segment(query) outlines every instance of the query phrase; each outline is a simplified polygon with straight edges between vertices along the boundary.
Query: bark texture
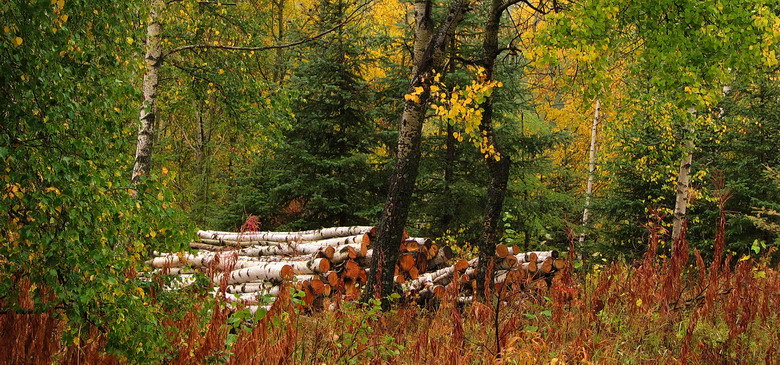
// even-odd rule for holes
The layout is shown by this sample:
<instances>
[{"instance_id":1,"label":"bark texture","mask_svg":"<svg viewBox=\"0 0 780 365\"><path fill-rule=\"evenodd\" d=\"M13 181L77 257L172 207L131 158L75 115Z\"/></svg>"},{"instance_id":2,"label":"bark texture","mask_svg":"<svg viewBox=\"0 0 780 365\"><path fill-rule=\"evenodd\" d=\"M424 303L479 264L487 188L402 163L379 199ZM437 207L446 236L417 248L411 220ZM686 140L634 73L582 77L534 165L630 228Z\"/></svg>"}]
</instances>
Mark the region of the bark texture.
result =
<instances>
[{"instance_id":1,"label":"bark texture","mask_svg":"<svg viewBox=\"0 0 780 365\"><path fill-rule=\"evenodd\" d=\"M405 102L400 124L395 166L389 182L387 200L377 230L376 254L372 256L372 270L363 298L365 301L377 294L384 298L393 291L394 267L400 252L399 245L401 241L419 168L421 133L430 94L430 86L433 81L434 70L441 70L445 51L455 28L462 18L467 8L468 0L457 0L452 2L447 16L438 29L434 32L434 24L431 16L432 0L416 0L414 5L415 13L415 22L414 64L409 93L414 93L417 88L422 88L422 92L417 95L419 100L409 100ZM376 291L375 284L378 284L378 294Z\"/></svg>"},{"instance_id":2,"label":"bark texture","mask_svg":"<svg viewBox=\"0 0 780 365\"><path fill-rule=\"evenodd\" d=\"M479 261L476 278L478 296L482 296L484 292L485 278L490 261L494 256L499 238L499 232L498 227L508 184L510 164L509 156L505 155L496 137L493 123L493 94L491 94L481 106L483 112L480 127L483 136L487 138L488 144L494 147L498 157L486 156L486 161L489 179L483 218L483 229L479 244ZM498 44L498 35L502 13L506 8L503 0L492 0L489 12L484 36L482 54L482 62L485 72L487 81L493 80L496 59L499 53Z\"/></svg>"},{"instance_id":3,"label":"bark texture","mask_svg":"<svg viewBox=\"0 0 780 365\"><path fill-rule=\"evenodd\" d=\"M596 160L596 147L597 133L600 115L600 101L596 100L594 115L591 131L591 135L589 151L588 174L587 183L585 193L585 200L582 221L583 228L587 227L589 220L589 209L593 187L594 177L596 166L595 164ZM585 239L585 233L583 232L579 238L579 244L582 245Z\"/></svg>"},{"instance_id":4,"label":"bark texture","mask_svg":"<svg viewBox=\"0 0 780 365\"><path fill-rule=\"evenodd\" d=\"M133 184L137 184L143 176L148 176L151 169L151 163L156 115L156 102L159 79L159 70L163 61L161 38L162 27L159 20L159 16L165 3L161 0L151 0L151 8L147 30L145 63L146 67L143 79L143 101L140 109L139 122L139 128L137 138L137 146L134 166L131 180Z\"/></svg>"},{"instance_id":5,"label":"bark texture","mask_svg":"<svg viewBox=\"0 0 780 365\"><path fill-rule=\"evenodd\" d=\"M694 146L694 130L691 123L686 123L684 130L684 137L685 139L683 156L680 165L678 177L674 213L672 237L672 248L681 234L683 222L686 217L689 200L689 192L691 176L691 169ZM695 117L696 112L693 108L688 111Z\"/></svg>"}]
</instances>

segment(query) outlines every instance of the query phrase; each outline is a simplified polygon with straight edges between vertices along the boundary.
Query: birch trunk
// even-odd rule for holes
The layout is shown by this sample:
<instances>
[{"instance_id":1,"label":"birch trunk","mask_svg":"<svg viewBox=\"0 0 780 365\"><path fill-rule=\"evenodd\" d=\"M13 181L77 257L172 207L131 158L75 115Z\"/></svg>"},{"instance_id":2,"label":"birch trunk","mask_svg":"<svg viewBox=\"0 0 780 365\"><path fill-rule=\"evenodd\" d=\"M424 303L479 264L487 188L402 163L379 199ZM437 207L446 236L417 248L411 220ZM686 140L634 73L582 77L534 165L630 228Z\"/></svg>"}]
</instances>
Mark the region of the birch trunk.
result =
<instances>
[{"instance_id":1,"label":"birch trunk","mask_svg":"<svg viewBox=\"0 0 780 365\"><path fill-rule=\"evenodd\" d=\"M159 79L159 71L163 61L161 39L161 26L159 17L164 5L163 0L150 0L151 7L147 31L145 63L146 67L142 83L143 100L140 110L135 161L131 180L133 184L137 184L143 176L147 176L150 174L156 115L156 102Z\"/></svg>"},{"instance_id":2,"label":"birch trunk","mask_svg":"<svg viewBox=\"0 0 780 365\"><path fill-rule=\"evenodd\" d=\"M591 135L589 151L588 174L587 183L585 193L585 200L582 221L583 230L587 227L589 220L589 210L593 188L593 184L596 165L595 166L596 158L596 147L597 133L600 115L600 100L596 100L594 115L591 131ZM581 247L585 239L585 231L579 235L579 243Z\"/></svg>"},{"instance_id":3,"label":"birch trunk","mask_svg":"<svg viewBox=\"0 0 780 365\"><path fill-rule=\"evenodd\" d=\"M683 156L680 165L678 176L673 225L672 238L672 250L680 235L683 223L686 217L689 198L689 192L691 176L691 169L694 146L694 129L691 122L685 124L684 130L685 138ZM687 111L695 118L696 112L694 108Z\"/></svg>"}]
</instances>

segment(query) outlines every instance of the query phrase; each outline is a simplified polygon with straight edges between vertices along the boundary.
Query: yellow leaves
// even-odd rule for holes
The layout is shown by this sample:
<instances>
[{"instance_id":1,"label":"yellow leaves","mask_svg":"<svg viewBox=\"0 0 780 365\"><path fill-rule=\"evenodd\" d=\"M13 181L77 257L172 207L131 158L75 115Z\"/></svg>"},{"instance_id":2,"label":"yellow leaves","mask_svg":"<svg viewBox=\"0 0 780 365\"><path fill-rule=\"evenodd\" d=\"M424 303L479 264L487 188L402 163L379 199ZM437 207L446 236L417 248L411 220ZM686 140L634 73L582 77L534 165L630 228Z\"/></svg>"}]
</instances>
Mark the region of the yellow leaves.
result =
<instances>
[{"instance_id":1,"label":"yellow leaves","mask_svg":"<svg viewBox=\"0 0 780 365\"><path fill-rule=\"evenodd\" d=\"M220 68L218 71L219 74L224 74L225 71L223 71L225 70Z\"/></svg>"},{"instance_id":2,"label":"yellow leaves","mask_svg":"<svg viewBox=\"0 0 780 365\"><path fill-rule=\"evenodd\" d=\"M408 101L410 100L416 103L421 103L419 96L412 94L406 94L405 96L404 94L404 99Z\"/></svg>"},{"instance_id":3,"label":"yellow leaves","mask_svg":"<svg viewBox=\"0 0 780 365\"><path fill-rule=\"evenodd\" d=\"M126 37L126 41L129 45L133 44L134 41L133 38L129 37Z\"/></svg>"},{"instance_id":4,"label":"yellow leaves","mask_svg":"<svg viewBox=\"0 0 780 365\"><path fill-rule=\"evenodd\" d=\"M163 175L167 175L169 171L166 167L162 167L162 169L161 170Z\"/></svg>"},{"instance_id":5,"label":"yellow leaves","mask_svg":"<svg viewBox=\"0 0 780 365\"><path fill-rule=\"evenodd\" d=\"M54 192L56 196L61 194L60 190L59 190L55 187L48 187L44 189L44 190L45 193Z\"/></svg>"},{"instance_id":6,"label":"yellow leaves","mask_svg":"<svg viewBox=\"0 0 780 365\"><path fill-rule=\"evenodd\" d=\"M23 43L23 39L20 37L17 36L13 38L11 42L12 42L13 45L17 47L22 45L21 44Z\"/></svg>"},{"instance_id":7,"label":"yellow leaves","mask_svg":"<svg viewBox=\"0 0 780 365\"><path fill-rule=\"evenodd\" d=\"M462 142L463 140L463 135L461 133L457 132L453 132L453 139L454 137L457 141Z\"/></svg>"},{"instance_id":8,"label":"yellow leaves","mask_svg":"<svg viewBox=\"0 0 780 365\"><path fill-rule=\"evenodd\" d=\"M641 307L643 303L642 299L640 298L638 299L637 299L635 304L636 304L637 307Z\"/></svg>"},{"instance_id":9,"label":"yellow leaves","mask_svg":"<svg viewBox=\"0 0 780 365\"><path fill-rule=\"evenodd\" d=\"M10 28L8 26L3 26L5 27L3 29L4 33L8 34L6 33L10 33Z\"/></svg>"},{"instance_id":10,"label":"yellow leaves","mask_svg":"<svg viewBox=\"0 0 780 365\"><path fill-rule=\"evenodd\" d=\"M149 233L149 237L150 235L153 239L154 238L157 236L157 232L155 230L151 230Z\"/></svg>"}]
</instances>

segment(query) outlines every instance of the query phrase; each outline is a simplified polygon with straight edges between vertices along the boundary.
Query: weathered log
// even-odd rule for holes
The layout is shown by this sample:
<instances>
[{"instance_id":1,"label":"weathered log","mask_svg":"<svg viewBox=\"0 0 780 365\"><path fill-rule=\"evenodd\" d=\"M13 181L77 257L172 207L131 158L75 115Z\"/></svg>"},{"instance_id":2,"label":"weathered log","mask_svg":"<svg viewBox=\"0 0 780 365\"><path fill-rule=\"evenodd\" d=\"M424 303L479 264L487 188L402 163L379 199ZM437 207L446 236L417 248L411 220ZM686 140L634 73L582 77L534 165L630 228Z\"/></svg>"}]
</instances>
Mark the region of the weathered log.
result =
<instances>
[{"instance_id":1,"label":"weathered log","mask_svg":"<svg viewBox=\"0 0 780 365\"><path fill-rule=\"evenodd\" d=\"M232 232L210 231L198 231L198 236L202 238L211 239L225 239L234 240L239 242L257 240L257 241L290 242L317 241L337 237L343 237L367 234L371 234L375 232L375 228L370 226L356 226L354 227L335 227L316 230L297 232L273 232L269 231L249 232Z\"/></svg>"},{"instance_id":2,"label":"weathered log","mask_svg":"<svg viewBox=\"0 0 780 365\"><path fill-rule=\"evenodd\" d=\"M280 287L270 282L263 281L261 282L249 282L241 284L229 285L225 288L227 293L248 293L259 292L264 295L267 294L278 296Z\"/></svg>"},{"instance_id":3,"label":"weathered log","mask_svg":"<svg viewBox=\"0 0 780 365\"><path fill-rule=\"evenodd\" d=\"M437 266L446 264L450 259L454 257L454 253L450 247L446 246L439 248L435 245L432 245L430 251L436 251L433 257L429 260L428 266L433 267L437 267Z\"/></svg>"},{"instance_id":4,"label":"weathered log","mask_svg":"<svg viewBox=\"0 0 780 365\"><path fill-rule=\"evenodd\" d=\"M282 281L292 279L295 271L291 265L281 262L269 262L261 265L235 270L227 274L227 278L228 284L244 283L244 282L265 280L274 281ZM220 273L214 276L213 281L214 283L219 284L225 274Z\"/></svg>"}]
</instances>

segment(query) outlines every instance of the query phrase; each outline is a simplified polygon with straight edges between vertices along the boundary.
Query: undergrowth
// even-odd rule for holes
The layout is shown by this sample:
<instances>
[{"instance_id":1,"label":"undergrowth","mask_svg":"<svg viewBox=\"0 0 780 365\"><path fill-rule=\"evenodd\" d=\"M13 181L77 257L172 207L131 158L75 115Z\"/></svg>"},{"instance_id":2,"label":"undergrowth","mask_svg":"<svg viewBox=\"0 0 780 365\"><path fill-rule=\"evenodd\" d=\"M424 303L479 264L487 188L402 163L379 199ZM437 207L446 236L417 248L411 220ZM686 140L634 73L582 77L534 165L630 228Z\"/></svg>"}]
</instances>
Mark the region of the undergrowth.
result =
<instances>
[{"instance_id":1,"label":"undergrowth","mask_svg":"<svg viewBox=\"0 0 780 365\"><path fill-rule=\"evenodd\" d=\"M759 258L735 258L724 255L725 216L721 215L714 243L714 258L708 265L697 250L690 250L684 236L676 243L669 259L656 255L662 231L659 224L649 223L650 241L643 259L632 264L615 263L598 272L576 273L566 269L549 283L542 281L509 282L488 294L487 303L460 304L456 284L449 285L447 297L426 307L400 304L384 313L378 301L364 305L335 299L331 310L307 314L292 290L284 290L269 312L239 317L234 308L209 298L203 289L187 307L170 306L171 314L161 328L168 332L169 347L158 349L165 352L168 364L196 364L213 363L244 364L331 363L346 364L454 364L477 363L516 364L555 363L684 363L707 364L755 363L777 364L780 356L775 347L780 341L780 319L776 308L780 307L780 272L769 260L776 250L772 247ZM101 352L107 335L95 329L66 344L59 338L65 324L53 309L50 313L1 313L0 318L0 363L109 363L126 362ZM150 300L167 300L163 291L149 290ZM20 282L20 291L29 290L29 283Z\"/></svg>"}]
</instances>

